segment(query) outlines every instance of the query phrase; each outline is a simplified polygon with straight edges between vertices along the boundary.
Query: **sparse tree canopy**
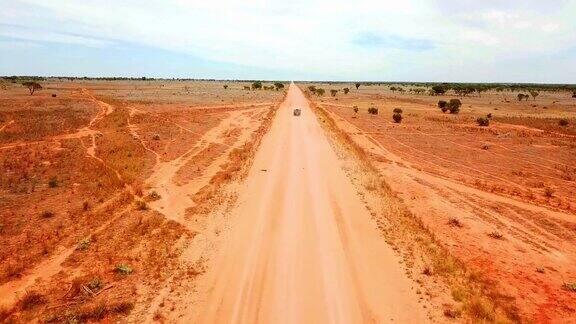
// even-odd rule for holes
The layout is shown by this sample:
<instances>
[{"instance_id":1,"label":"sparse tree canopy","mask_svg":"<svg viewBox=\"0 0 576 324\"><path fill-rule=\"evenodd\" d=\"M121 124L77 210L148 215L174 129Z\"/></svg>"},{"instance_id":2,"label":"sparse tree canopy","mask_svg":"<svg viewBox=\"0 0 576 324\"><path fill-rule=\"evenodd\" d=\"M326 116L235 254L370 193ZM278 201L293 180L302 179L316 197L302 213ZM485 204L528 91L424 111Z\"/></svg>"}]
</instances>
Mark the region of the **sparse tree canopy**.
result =
<instances>
[{"instance_id":1,"label":"sparse tree canopy","mask_svg":"<svg viewBox=\"0 0 576 324\"><path fill-rule=\"evenodd\" d=\"M539 94L539 92L534 90L531 90L529 91L530 95L533 97L534 101Z\"/></svg>"},{"instance_id":2,"label":"sparse tree canopy","mask_svg":"<svg viewBox=\"0 0 576 324\"><path fill-rule=\"evenodd\" d=\"M284 84L280 82L275 82L274 85L277 91L280 89L283 89L284 88Z\"/></svg>"},{"instance_id":3,"label":"sparse tree canopy","mask_svg":"<svg viewBox=\"0 0 576 324\"><path fill-rule=\"evenodd\" d=\"M324 96L325 92L325 90L321 88L319 88L315 89L315 91L316 95L320 96Z\"/></svg>"},{"instance_id":4,"label":"sparse tree canopy","mask_svg":"<svg viewBox=\"0 0 576 324\"><path fill-rule=\"evenodd\" d=\"M339 90L331 89L330 92L332 97L335 97L338 91Z\"/></svg>"},{"instance_id":5,"label":"sparse tree canopy","mask_svg":"<svg viewBox=\"0 0 576 324\"><path fill-rule=\"evenodd\" d=\"M313 86L308 86L308 90L313 93L317 92L316 91L316 87L312 85Z\"/></svg>"},{"instance_id":6,"label":"sparse tree canopy","mask_svg":"<svg viewBox=\"0 0 576 324\"><path fill-rule=\"evenodd\" d=\"M378 108L374 107L370 107L369 109L368 107L368 113L373 115L377 115L378 113Z\"/></svg>"},{"instance_id":7,"label":"sparse tree canopy","mask_svg":"<svg viewBox=\"0 0 576 324\"><path fill-rule=\"evenodd\" d=\"M262 89L262 82L260 81L256 81L251 84L253 85L251 85L253 90L258 89Z\"/></svg>"},{"instance_id":8,"label":"sparse tree canopy","mask_svg":"<svg viewBox=\"0 0 576 324\"><path fill-rule=\"evenodd\" d=\"M438 103L438 107L441 109L445 107L446 107L447 103L447 102L443 100L439 100Z\"/></svg>"},{"instance_id":9,"label":"sparse tree canopy","mask_svg":"<svg viewBox=\"0 0 576 324\"><path fill-rule=\"evenodd\" d=\"M343 90L344 94L348 94L350 90L350 89L346 87L347 88L343 88Z\"/></svg>"},{"instance_id":10,"label":"sparse tree canopy","mask_svg":"<svg viewBox=\"0 0 576 324\"><path fill-rule=\"evenodd\" d=\"M403 112L401 108L394 108L393 111L393 113L397 113L401 114Z\"/></svg>"},{"instance_id":11,"label":"sparse tree canopy","mask_svg":"<svg viewBox=\"0 0 576 324\"><path fill-rule=\"evenodd\" d=\"M228 85L223 85L223 88L226 89L228 88Z\"/></svg>"},{"instance_id":12,"label":"sparse tree canopy","mask_svg":"<svg viewBox=\"0 0 576 324\"><path fill-rule=\"evenodd\" d=\"M28 88L30 92L30 96L31 94L32 96L37 89L38 91L42 89L42 87L39 83L30 81L26 82L23 82L22 85Z\"/></svg>"},{"instance_id":13,"label":"sparse tree canopy","mask_svg":"<svg viewBox=\"0 0 576 324\"><path fill-rule=\"evenodd\" d=\"M402 113L394 113L393 116L393 120L395 123L399 123L401 122L403 118L401 114Z\"/></svg>"},{"instance_id":14,"label":"sparse tree canopy","mask_svg":"<svg viewBox=\"0 0 576 324\"><path fill-rule=\"evenodd\" d=\"M359 88L361 84L359 83L355 83L355 86L358 91L358 87Z\"/></svg>"}]
</instances>

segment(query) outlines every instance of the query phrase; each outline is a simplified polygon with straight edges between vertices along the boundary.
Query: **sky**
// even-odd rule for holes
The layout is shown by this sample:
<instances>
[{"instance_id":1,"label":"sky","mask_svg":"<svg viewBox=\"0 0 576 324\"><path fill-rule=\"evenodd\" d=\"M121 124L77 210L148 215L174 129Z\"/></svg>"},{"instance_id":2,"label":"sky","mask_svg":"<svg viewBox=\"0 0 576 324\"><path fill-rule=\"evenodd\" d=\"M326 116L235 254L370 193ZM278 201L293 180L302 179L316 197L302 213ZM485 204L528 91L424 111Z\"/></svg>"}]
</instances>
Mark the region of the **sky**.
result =
<instances>
[{"instance_id":1,"label":"sky","mask_svg":"<svg viewBox=\"0 0 576 324\"><path fill-rule=\"evenodd\" d=\"M0 75L117 76L143 77L290 80L474 82L576 83L576 0L345 0L290 0L284 1L198 0L0 0Z\"/></svg>"}]
</instances>

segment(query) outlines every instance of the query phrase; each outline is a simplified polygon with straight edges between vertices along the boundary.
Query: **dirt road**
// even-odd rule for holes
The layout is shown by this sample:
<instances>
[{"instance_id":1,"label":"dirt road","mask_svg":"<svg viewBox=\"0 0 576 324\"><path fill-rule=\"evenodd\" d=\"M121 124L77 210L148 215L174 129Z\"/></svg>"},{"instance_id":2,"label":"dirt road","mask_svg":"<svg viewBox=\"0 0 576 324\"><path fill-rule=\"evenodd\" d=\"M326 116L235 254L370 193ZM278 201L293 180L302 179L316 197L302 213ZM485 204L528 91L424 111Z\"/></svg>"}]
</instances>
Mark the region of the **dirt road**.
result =
<instances>
[{"instance_id":1,"label":"dirt road","mask_svg":"<svg viewBox=\"0 0 576 324\"><path fill-rule=\"evenodd\" d=\"M238 205L232 213L232 223L220 249L208 266L208 271L200 283L207 295L205 301L193 307L195 311L181 318L182 322L223 323L321 323L400 322L427 322L427 315L418 300L416 288L404 273L398 257L379 234L369 212L361 202L356 189L340 167L340 162L302 92L292 83L285 101L281 106L269 133L264 139L238 200ZM302 115L296 118L291 112L297 107L302 109Z\"/></svg>"}]
</instances>

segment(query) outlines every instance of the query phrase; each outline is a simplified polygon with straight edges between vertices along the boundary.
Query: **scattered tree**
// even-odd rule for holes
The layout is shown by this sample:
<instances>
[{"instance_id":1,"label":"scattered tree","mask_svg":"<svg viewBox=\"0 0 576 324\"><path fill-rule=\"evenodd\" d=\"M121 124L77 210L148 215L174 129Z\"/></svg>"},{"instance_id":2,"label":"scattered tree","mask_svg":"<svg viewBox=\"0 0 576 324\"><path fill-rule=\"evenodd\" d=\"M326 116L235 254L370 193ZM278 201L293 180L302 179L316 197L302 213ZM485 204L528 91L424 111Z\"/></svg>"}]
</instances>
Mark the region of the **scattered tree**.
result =
<instances>
[{"instance_id":1,"label":"scattered tree","mask_svg":"<svg viewBox=\"0 0 576 324\"><path fill-rule=\"evenodd\" d=\"M359 83L355 83L355 86L357 90L358 90L361 84Z\"/></svg>"},{"instance_id":2,"label":"scattered tree","mask_svg":"<svg viewBox=\"0 0 576 324\"><path fill-rule=\"evenodd\" d=\"M320 96L324 96L325 92L325 90L321 88L319 88L315 89L315 91L316 95Z\"/></svg>"},{"instance_id":3,"label":"scattered tree","mask_svg":"<svg viewBox=\"0 0 576 324\"><path fill-rule=\"evenodd\" d=\"M332 97L335 97L338 91L339 90L333 89L331 89L330 92Z\"/></svg>"},{"instance_id":4,"label":"scattered tree","mask_svg":"<svg viewBox=\"0 0 576 324\"><path fill-rule=\"evenodd\" d=\"M223 88L226 89L228 88L228 85L223 85Z\"/></svg>"},{"instance_id":5,"label":"scattered tree","mask_svg":"<svg viewBox=\"0 0 576 324\"><path fill-rule=\"evenodd\" d=\"M436 85L432 87L432 90L435 95L440 95L445 93L447 89L444 87L440 85Z\"/></svg>"},{"instance_id":6,"label":"scattered tree","mask_svg":"<svg viewBox=\"0 0 576 324\"><path fill-rule=\"evenodd\" d=\"M308 90L312 93L315 93L316 91L316 87L312 85L313 86L308 86Z\"/></svg>"},{"instance_id":7,"label":"scattered tree","mask_svg":"<svg viewBox=\"0 0 576 324\"><path fill-rule=\"evenodd\" d=\"M451 114L457 114L460 110L461 105L461 101L458 99L452 99L447 103L447 107Z\"/></svg>"},{"instance_id":8,"label":"scattered tree","mask_svg":"<svg viewBox=\"0 0 576 324\"><path fill-rule=\"evenodd\" d=\"M561 126L564 127L569 125L569 121L568 118L561 118L558 123L560 127Z\"/></svg>"},{"instance_id":9,"label":"scattered tree","mask_svg":"<svg viewBox=\"0 0 576 324\"><path fill-rule=\"evenodd\" d=\"M397 113L401 114L403 112L401 108L394 108L393 111L393 113Z\"/></svg>"},{"instance_id":10,"label":"scattered tree","mask_svg":"<svg viewBox=\"0 0 576 324\"><path fill-rule=\"evenodd\" d=\"M347 88L343 88L343 90L344 94L348 94L350 90L350 89L346 87Z\"/></svg>"},{"instance_id":11,"label":"scattered tree","mask_svg":"<svg viewBox=\"0 0 576 324\"><path fill-rule=\"evenodd\" d=\"M537 91L531 90L529 92L530 94L533 98L534 101L539 94L539 92Z\"/></svg>"},{"instance_id":12,"label":"scattered tree","mask_svg":"<svg viewBox=\"0 0 576 324\"><path fill-rule=\"evenodd\" d=\"M358 113L359 109L358 106L354 106L353 109L355 113Z\"/></svg>"},{"instance_id":13,"label":"scattered tree","mask_svg":"<svg viewBox=\"0 0 576 324\"><path fill-rule=\"evenodd\" d=\"M253 90L260 89L262 89L262 82L260 81L257 81L253 82L251 86Z\"/></svg>"},{"instance_id":14,"label":"scattered tree","mask_svg":"<svg viewBox=\"0 0 576 324\"><path fill-rule=\"evenodd\" d=\"M368 113L373 115L377 115L378 113L378 108L374 107L370 107L369 109L368 107Z\"/></svg>"},{"instance_id":15,"label":"scattered tree","mask_svg":"<svg viewBox=\"0 0 576 324\"><path fill-rule=\"evenodd\" d=\"M520 93L517 95L518 101L522 101L523 99L528 100L528 99L530 96L526 94Z\"/></svg>"},{"instance_id":16,"label":"scattered tree","mask_svg":"<svg viewBox=\"0 0 576 324\"><path fill-rule=\"evenodd\" d=\"M393 119L395 123L399 123L401 122L403 117L402 117L401 113L394 113L393 115Z\"/></svg>"},{"instance_id":17,"label":"scattered tree","mask_svg":"<svg viewBox=\"0 0 576 324\"><path fill-rule=\"evenodd\" d=\"M33 95L35 91L40 90L42 90L42 86L39 83L31 81L26 81L28 82L23 82L22 85L28 88L30 92L30 95Z\"/></svg>"},{"instance_id":18,"label":"scattered tree","mask_svg":"<svg viewBox=\"0 0 576 324\"><path fill-rule=\"evenodd\" d=\"M277 91L284 88L285 87L283 83L279 82L275 82L274 85Z\"/></svg>"}]
</instances>

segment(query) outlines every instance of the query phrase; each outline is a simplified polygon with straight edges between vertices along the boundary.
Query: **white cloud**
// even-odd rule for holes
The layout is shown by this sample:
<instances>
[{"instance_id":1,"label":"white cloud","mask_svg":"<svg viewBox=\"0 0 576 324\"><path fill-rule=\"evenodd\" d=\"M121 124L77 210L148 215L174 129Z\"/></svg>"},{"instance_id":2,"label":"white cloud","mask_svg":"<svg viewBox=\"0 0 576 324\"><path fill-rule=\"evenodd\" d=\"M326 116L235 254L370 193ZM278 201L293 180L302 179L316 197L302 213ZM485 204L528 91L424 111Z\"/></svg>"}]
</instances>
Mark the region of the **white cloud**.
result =
<instances>
[{"instance_id":1,"label":"white cloud","mask_svg":"<svg viewBox=\"0 0 576 324\"><path fill-rule=\"evenodd\" d=\"M150 1L74 0L0 0L0 24L0 36L24 40L68 43L97 47L112 47L125 42L189 54L213 61L237 64L260 68L293 71L295 77L303 76L345 79L398 79L415 78L426 80L432 75L442 77L442 69L449 69L457 62L469 62L469 66L492 64L519 56L523 57L555 54L576 46L575 22L571 19L576 13L576 0L560 1L544 11L531 9L542 7L537 2L516 6L499 2L414 0L406 1L349 0L315 1L250 1L224 0L203 1L193 0ZM431 51L418 51L396 46L367 49L355 42L358 36L366 33L394 39L419 40L433 45ZM460 79L474 79L474 69L462 65Z\"/></svg>"}]
</instances>

